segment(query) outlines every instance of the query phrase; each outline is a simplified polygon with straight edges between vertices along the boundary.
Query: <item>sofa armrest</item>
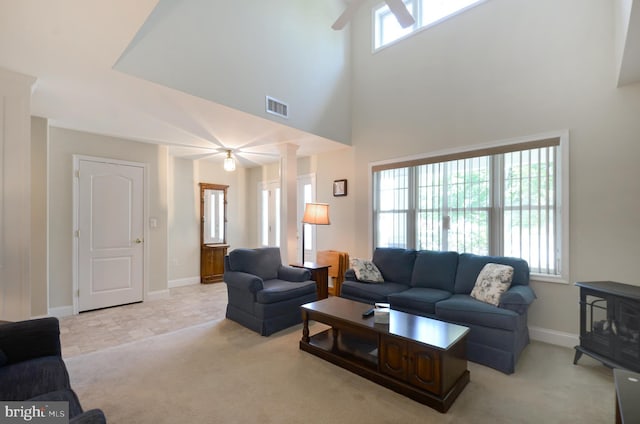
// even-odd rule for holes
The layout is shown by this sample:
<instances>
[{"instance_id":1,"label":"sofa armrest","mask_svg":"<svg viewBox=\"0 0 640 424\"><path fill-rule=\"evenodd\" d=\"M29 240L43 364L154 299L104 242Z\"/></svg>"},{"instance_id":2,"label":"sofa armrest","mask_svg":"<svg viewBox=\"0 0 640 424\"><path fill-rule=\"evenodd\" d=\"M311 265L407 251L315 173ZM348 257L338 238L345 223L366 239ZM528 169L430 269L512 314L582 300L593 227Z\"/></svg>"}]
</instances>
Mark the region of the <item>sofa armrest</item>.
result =
<instances>
[{"instance_id":1,"label":"sofa armrest","mask_svg":"<svg viewBox=\"0 0 640 424\"><path fill-rule=\"evenodd\" d=\"M291 282L300 282L307 281L311 279L311 272L307 269L281 265L278 270L278 279L279 279Z\"/></svg>"},{"instance_id":2,"label":"sofa armrest","mask_svg":"<svg viewBox=\"0 0 640 424\"><path fill-rule=\"evenodd\" d=\"M256 293L264 288L262 279L256 275L243 272L235 271L226 271L224 274L224 282L228 285L247 292Z\"/></svg>"},{"instance_id":3,"label":"sofa armrest","mask_svg":"<svg viewBox=\"0 0 640 424\"><path fill-rule=\"evenodd\" d=\"M5 364L15 363L45 356L61 356L61 352L59 322L57 318L53 317L34 319L29 320L3 324L0 325L0 360L4 359Z\"/></svg>"},{"instance_id":4,"label":"sofa armrest","mask_svg":"<svg viewBox=\"0 0 640 424\"><path fill-rule=\"evenodd\" d=\"M344 278L345 281L358 281L355 272L352 268L350 268L345 271Z\"/></svg>"},{"instance_id":5,"label":"sofa armrest","mask_svg":"<svg viewBox=\"0 0 640 424\"><path fill-rule=\"evenodd\" d=\"M74 417L69 420L69 424L106 424L106 418L102 410L98 409L92 409Z\"/></svg>"},{"instance_id":6,"label":"sofa armrest","mask_svg":"<svg viewBox=\"0 0 640 424\"><path fill-rule=\"evenodd\" d=\"M526 312L529 306L536 298L535 292L533 290L530 286L521 285L517 285L509 288L501 297L499 307L513 311L519 314L522 314Z\"/></svg>"}]
</instances>

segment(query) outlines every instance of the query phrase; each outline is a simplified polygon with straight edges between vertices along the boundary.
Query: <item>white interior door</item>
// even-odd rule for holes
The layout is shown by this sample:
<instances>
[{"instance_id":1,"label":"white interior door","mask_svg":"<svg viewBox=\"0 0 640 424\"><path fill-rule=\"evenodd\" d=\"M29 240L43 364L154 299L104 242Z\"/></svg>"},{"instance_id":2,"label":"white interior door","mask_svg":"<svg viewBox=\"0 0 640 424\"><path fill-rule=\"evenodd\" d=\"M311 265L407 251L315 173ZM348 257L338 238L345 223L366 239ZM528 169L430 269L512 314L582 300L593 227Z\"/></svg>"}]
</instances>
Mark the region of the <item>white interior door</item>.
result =
<instances>
[{"instance_id":1,"label":"white interior door","mask_svg":"<svg viewBox=\"0 0 640 424\"><path fill-rule=\"evenodd\" d=\"M144 251L143 228L144 218L144 167L81 159L78 162L78 197L77 201L78 241L78 312L142 301L143 295Z\"/></svg>"}]
</instances>

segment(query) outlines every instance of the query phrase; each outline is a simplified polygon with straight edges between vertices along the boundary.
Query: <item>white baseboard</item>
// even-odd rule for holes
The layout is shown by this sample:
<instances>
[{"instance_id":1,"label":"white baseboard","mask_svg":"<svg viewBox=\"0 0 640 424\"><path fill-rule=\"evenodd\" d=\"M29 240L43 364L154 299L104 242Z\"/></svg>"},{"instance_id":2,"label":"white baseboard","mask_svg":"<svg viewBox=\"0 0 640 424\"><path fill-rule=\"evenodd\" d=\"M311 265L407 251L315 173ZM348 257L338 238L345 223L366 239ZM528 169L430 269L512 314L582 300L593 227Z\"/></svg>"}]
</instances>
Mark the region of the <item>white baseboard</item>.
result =
<instances>
[{"instance_id":1,"label":"white baseboard","mask_svg":"<svg viewBox=\"0 0 640 424\"><path fill-rule=\"evenodd\" d=\"M169 289L163 289L165 290L149 291L146 295L144 301L149 301L161 299L165 299L170 297L170 294Z\"/></svg>"},{"instance_id":2,"label":"white baseboard","mask_svg":"<svg viewBox=\"0 0 640 424\"><path fill-rule=\"evenodd\" d=\"M169 280L168 283L168 288L173 288L199 284L201 279L199 276L195 276L197 277L192 277L179 279Z\"/></svg>"},{"instance_id":3,"label":"white baseboard","mask_svg":"<svg viewBox=\"0 0 640 424\"><path fill-rule=\"evenodd\" d=\"M530 326L529 331L531 339L551 344L572 348L579 344L579 335L577 334L568 333L544 328Z\"/></svg>"},{"instance_id":4,"label":"white baseboard","mask_svg":"<svg viewBox=\"0 0 640 424\"><path fill-rule=\"evenodd\" d=\"M48 312L48 316L52 316L60 318L73 315L73 305L59 307L49 308ZM150 301L152 300L169 298L170 294L169 289L163 290L151 291L146 294L145 301ZM182 286L190 284L197 284L192 282L187 284L187 280L191 281L193 278L192 279L172 280L178 282L178 285L174 287ZM193 277L197 279L197 283L199 283L199 277ZM171 288L171 282L169 282L169 288Z\"/></svg>"},{"instance_id":5,"label":"white baseboard","mask_svg":"<svg viewBox=\"0 0 640 424\"><path fill-rule=\"evenodd\" d=\"M48 309L49 316L60 318L73 315L73 307L74 306L70 305L68 306L56 307Z\"/></svg>"}]
</instances>

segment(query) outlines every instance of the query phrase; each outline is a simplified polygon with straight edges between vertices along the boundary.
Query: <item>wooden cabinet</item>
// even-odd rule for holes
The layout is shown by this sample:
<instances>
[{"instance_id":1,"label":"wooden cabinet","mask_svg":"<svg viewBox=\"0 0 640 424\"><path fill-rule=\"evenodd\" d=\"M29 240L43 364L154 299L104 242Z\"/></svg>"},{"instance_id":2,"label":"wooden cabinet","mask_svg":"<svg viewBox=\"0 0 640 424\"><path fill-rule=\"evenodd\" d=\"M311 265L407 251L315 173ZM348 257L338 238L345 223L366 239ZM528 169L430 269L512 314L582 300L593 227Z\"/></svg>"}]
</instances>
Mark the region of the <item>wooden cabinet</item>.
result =
<instances>
[{"instance_id":1,"label":"wooden cabinet","mask_svg":"<svg viewBox=\"0 0 640 424\"><path fill-rule=\"evenodd\" d=\"M204 183L200 183L200 204L201 226L201 235L200 239L201 249L200 265L201 271L201 284L220 282L223 281L224 269L224 259L230 246L226 244L227 204L227 185L223 185Z\"/></svg>"},{"instance_id":2,"label":"wooden cabinet","mask_svg":"<svg viewBox=\"0 0 640 424\"><path fill-rule=\"evenodd\" d=\"M440 353L436 350L423 347L414 343L409 342L400 338L387 335L382 335L380 341L380 357L379 357L381 372L438 395L442 394L447 388L442 387L441 371L441 360Z\"/></svg>"},{"instance_id":3,"label":"wooden cabinet","mask_svg":"<svg viewBox=\"0 0 640 424\"><path fill-rule=\"evenodd\" d=\"M228 245L202 245L201 250L201 283L205 284L219 282L223 281L224 269L224 258L227 253Z\"/></svg>"}]
</instances>

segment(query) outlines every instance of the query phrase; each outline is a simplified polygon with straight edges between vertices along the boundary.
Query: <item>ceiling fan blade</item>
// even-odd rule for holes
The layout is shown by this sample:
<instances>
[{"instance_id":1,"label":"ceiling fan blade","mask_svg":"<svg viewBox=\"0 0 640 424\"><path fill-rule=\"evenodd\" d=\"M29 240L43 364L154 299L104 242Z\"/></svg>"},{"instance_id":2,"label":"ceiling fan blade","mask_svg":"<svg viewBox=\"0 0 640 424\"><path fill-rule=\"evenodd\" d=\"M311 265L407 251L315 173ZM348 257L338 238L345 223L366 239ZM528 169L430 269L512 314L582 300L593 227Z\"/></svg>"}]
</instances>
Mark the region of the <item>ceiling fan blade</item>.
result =
<instances>
[{"instance_id":1,"label":"ceiling fan blade","mask_svg":"<svg viewBox=\"0 0 640 424\"><path fill-rule=\"evenodd\" d=\"M348 5L345 10L332 25L332 29L337 30L342 30L346 25L352 18L357 10L363 2L365 0L352 0Z\"/></svg>"},{"instance_id":2,"label":"ceiling fan blade","mask_svg":"<svg viewBox=\"0 0 640 424\"><path fill-rule=\"evenodd\" d=\"M402 0L385 0L390 10L395 16L402 28L406 28L414 24L415 20L408 10L406 6Z\"/></svg>"}]
</instances>

